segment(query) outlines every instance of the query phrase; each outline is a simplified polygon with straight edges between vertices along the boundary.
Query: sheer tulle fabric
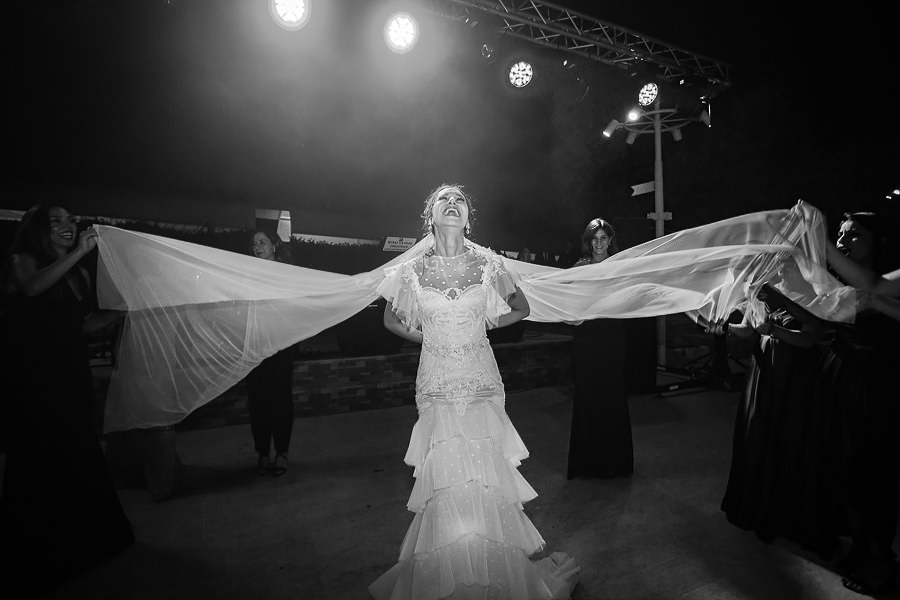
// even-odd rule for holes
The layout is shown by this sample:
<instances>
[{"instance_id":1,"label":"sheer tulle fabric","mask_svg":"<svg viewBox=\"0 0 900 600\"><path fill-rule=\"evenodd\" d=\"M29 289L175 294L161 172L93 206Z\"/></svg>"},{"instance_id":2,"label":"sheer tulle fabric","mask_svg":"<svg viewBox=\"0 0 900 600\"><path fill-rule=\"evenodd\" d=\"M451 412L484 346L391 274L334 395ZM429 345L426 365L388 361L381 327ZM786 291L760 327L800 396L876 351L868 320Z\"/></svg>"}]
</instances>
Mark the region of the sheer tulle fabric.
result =
<instances>
[{"instance_id":1,"label":"sheer tulle fabric","mask_svg":"<svg viewBox=\"0 0 900 600\"><path fill-rule=\"evenodd\" d=\"M263 358L348 318L379 297L379 287L393 268L425 254L434 244L430 235L377 270L350 276L302 268L161 237L99 225L98 295L101 307L128 311L106 402L105 430L112 431L174 424L245 377ZM532 321L577 321L596 318L629 318L691 312L718 319L753 300L762 282L769 281L822 319L852 322L856 311L853 288L843 287L823 268L826 237L821 213L802 201L791 209L755 213L664 236L620 253L603 262L567 271L502 259L504 269L528 298ZM411 311L406 322L416 323L414 303L394 295L398 309Z\"/></svg>"}]
</instances>

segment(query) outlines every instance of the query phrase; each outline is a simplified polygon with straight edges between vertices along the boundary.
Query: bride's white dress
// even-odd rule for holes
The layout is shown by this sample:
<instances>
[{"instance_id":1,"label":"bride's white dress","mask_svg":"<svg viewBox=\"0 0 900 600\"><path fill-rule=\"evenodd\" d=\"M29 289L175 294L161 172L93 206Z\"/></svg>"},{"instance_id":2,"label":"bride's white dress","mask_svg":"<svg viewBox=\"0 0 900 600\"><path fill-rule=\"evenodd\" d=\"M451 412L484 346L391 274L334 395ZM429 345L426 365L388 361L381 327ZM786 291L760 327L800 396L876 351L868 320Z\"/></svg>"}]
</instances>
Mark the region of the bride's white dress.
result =
<instances>
[{"instance_id":1,"label":"bride's white dress","mask_svg":"<svg viewBox=\"0 0 900 600\"><path fill-rule=\"evenodd\" d=\"M416 385L416 401L419 417L412 432L405 462L414 468L415 483L407 505L415 515L401 546L398 562L371 585L369 591L375 599L552 599L569 597L579 568L572 559L560 553L534 562L528 557L543 548L544 540L523 511L523 504L538 495L516 469L529 452L504 411L505 395L499 370L486 335L486 325L495 325L500 316L511 310L504 300L516 288L499 257L485 250L472 248L452 259L427 254L391 270L379 289L408 327L422 329L423 341Z\"/></svg>"}]
</instances>

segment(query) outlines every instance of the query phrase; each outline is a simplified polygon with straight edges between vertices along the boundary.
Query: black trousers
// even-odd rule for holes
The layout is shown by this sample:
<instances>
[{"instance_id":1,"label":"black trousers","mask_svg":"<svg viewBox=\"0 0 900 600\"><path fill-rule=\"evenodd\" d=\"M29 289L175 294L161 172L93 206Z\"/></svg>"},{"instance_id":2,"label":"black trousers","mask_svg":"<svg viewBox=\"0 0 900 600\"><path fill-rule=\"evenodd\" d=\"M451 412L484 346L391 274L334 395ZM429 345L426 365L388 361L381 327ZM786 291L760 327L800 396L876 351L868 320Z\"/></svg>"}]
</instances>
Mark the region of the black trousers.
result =
<instances>
[{"instance_id":1,"label":"black trousers","mask_svg":"<svg viewBox=\"0 0 900 600\"><path fill-rule=\"evenodd\" d=\"M294 348L290 347L271 356L258 365L246 378L248 397L248 411L256 453L269 455L272 444L277 454L287 454L291 436L294 418L294 411L292 393Z\"/></svg>"}]
</instances>

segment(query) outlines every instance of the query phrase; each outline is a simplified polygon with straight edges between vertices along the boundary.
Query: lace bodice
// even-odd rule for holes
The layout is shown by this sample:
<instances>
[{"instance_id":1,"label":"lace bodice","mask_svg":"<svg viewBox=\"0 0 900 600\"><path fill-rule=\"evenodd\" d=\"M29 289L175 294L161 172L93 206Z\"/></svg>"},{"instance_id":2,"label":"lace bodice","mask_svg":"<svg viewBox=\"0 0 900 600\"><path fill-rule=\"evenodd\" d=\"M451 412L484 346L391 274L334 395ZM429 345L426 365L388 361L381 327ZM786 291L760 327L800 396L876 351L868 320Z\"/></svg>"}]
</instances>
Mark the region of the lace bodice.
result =
<instances>
[{"instance_id":1,"label":"lace bodice","mask_svg":"<svg viewBox=\"0 0 900 600\"><path fill-rule=\"evenodd\" d=\"M458 256L450 258L426 255L404 266L403 279L411 289L423 335L423 343L417 378L417 403L438 402L453 402L461 414L467 405L483 394L493 394L502 389L502 381L486 333L490 313L496 313L494 320L502 313L509 312L509 308L499 296L495 286L498 275L502 274L502 263L490 255L470 249Z\"/></svg>"}]
</instances>

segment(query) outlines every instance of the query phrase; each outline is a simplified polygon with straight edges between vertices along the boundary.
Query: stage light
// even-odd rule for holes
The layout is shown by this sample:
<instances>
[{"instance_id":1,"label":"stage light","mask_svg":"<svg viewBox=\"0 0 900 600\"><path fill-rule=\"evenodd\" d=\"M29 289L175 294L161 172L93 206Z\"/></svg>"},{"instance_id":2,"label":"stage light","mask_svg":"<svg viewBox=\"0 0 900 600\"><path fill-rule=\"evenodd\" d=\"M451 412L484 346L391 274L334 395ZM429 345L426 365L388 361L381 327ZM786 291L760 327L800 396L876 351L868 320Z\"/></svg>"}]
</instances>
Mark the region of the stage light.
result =
<instances>
[{"instance_id":1,"label":"stage light","mask_svg":"<svg viewBox=\"0 0 900 600\"><path fill-rule=\"evenodd\" d=\"M648 106L656 100L658 95L658 86L654 83L651 82L644 85L639 92L638 97L638 101L641 106Z\"/></svg>"},{"instance_id":2,"label":"stage light","mask_svg":"<svg viewBox=\"0 0 900 600\"><path fill-rule=\"evenodd\" d=\"M283 28L290 31L296 31L303 27L309 21L311 9L310 4L310 0L269 0L269 7L270 13L277 24Z\"/></svg>"},{"instance_id":3,"label":"stage light","mask_svg":"<svg viewBox=\"0 0 900 600\"><path fill-rule=\"evenodd\" d=\"M630 145L633 144L638 135L638 132L634 131L630 131L626 139L626 143Z\"/></svg>"},{"instance_id":4,"label":"stage light","mask_svg":"<svg viewBox=\"0 0 900 600\"><path fill-rule=\"evenodd\" d=\"M609 138L619 126L620 122L616 119L612 119L606 128L603 132L603 136Z\"/></svg>"},{"instance_id":5,"label":"stage light","mask_svg":"<svg viewBox=\"0 0 900 600\"><path fill-rule=\"evenodd\" d=\"M896 188L891 192L896 196L900 196L900 188Z\"/></svg>"},{"instance_id":6,"label":"stage light","mask_svg":"<svg viewBox=\"0 0 900 600\"><path fill-rule=\"evenodd\" d=\"M632 109L627 115L627 119L630 121L637 121L641 116L641 112L636 109Z\"/></svg>"},{"instance_id":7,"label":"stage light","mask_svg":"<svg viewBox=\"0 0 900 600\"><path fill-rule=\"evenodd\" d=\"M525 61L518 61L511 66L508 75L509 82L516 88L522 88L528 85L533 80L534 71L531 64Z\"/></svg>"},{"instance_id":8,"label":"stage light","mask_svg":"<svg viewBox=\"0 0 900 600\"><path fill-rule=\"evenodd\" d=\"M408 13L404 12L396 12L387 19L384 29L384 38L389 48L394 52L400 54L410 51L415 45L418 39L419 28L418 23L414 17Z\"/></svg>"},{"instance_id":9,"label":"stage light","mask_svg":"<svg viewBox=\"0 0 900 600\"><path fill-rule=\"evenodd\" d=\"M493 63L496 58L495 55L495 51L493 47L486 43L481 46L481 56L488 64Z\"/></svg>"},{"instance_id":10,"label":"stage light","mask_svg":"<svg viewBox=\"0 0 900 600\"><path fill-rule=\"evenodd\" d=\"M571 69L575 67L575 63L571 60L567 59L564 59L562 63L563 68L567 69Z\"/></svg>"},{"instance_id":11,"label":"stage light","mask_svg":"<svg viewBox=\"0 0 900 600\"><path fill-rule=\"evenodd\" d=\"M682 134L680 128L676 128L671 130L672 135L673 139L677 142L682 140Z\"/></svg>"},{"instance_id":12,"label":"stage light","mask_svg":"<svg viewBox=\"0 0 900 600\"><path fill-rule=\"evenodd\" d=\"M708 127L711 127L711 107L710 100L708 96L705 95L700 97L700 103L703 108L702 109L699 115L699 120Z\"/></svg>"}]
</instances>

